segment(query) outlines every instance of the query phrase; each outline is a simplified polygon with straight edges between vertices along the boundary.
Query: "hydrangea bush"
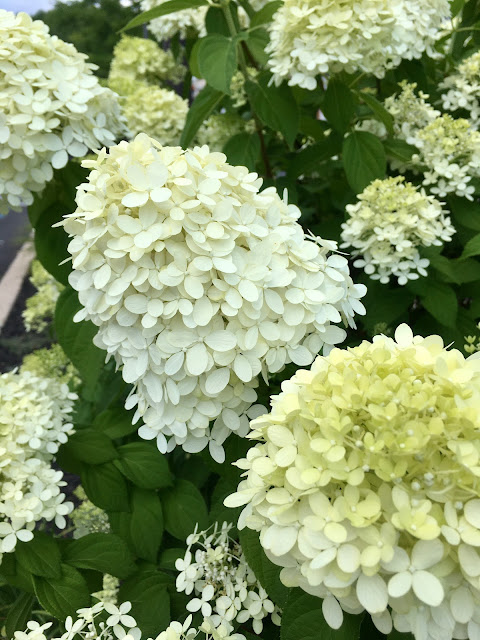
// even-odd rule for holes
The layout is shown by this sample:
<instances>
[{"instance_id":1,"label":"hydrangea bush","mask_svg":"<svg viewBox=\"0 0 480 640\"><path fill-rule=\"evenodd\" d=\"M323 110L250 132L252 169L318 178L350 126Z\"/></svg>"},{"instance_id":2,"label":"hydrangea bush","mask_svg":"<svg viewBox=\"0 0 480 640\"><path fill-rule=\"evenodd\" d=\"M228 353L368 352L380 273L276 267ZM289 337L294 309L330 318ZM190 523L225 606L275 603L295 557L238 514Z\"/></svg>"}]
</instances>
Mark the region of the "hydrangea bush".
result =
<instances>
[{"instance_id":1,"label":"hydrangea bush","mask_svg":"<svg viewBox=\"0 0 480 640\"><path fill-rule=\"evenodd\" d=\"M19 369L0 374L0 579L1 637L19 640L253 640L478 640L480 636L479 352L480 272L478 52L480 15L477 0L319 0L144 0L115 47L107 89L99 84L87 59L24 14L0 12L0 118L2 209L27 205L42 277L41 293L27 305L26 322L34 329L42 323L53 347L28 355ZM141 25L145 38L130 38L128 29Z\"/></svg>"}]
</instances>

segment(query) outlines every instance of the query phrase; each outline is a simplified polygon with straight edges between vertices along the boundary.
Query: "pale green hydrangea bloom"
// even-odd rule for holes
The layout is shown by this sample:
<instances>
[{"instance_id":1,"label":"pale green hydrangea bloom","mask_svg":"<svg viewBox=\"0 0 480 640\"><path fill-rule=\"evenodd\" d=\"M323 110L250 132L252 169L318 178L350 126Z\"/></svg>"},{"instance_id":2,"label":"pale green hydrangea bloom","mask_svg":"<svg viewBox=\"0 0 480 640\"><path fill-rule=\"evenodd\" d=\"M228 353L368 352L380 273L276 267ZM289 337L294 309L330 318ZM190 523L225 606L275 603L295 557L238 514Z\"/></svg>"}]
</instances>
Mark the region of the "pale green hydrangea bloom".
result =
<instances>
[{"instance_id":1,"label":"pale green hydrangea bloom","mask_svg":"<svg viewBox=\"0 0 480 640\"><path fill-rule=\"evenodd\" d=\"M422 91L416 91L417 84L403 81L399 85L401 88L401 92L389 97L385 100L384 105L387 110L392 116L394 120L394 127L395 135L403 139L410 144L415 145L416 143L418 131L432 122L442 114L437 110L428 102L429 96Z\"/></svg>"},{"instance_id":2,"label":"pale green hydrangea bloom","mask_svg":"<svg viewBox=\"0 0 480 640\"><path fill-rule=\"evenodd\" d=\"M445 79L438 87L445 92L442 94L443 108L449 111L455 111L461 109L468 112L467 117L473 128L478 129L480 126L480 52L476 52L461 63L456 71Z\"/></svg>"},{"instance_id":3,"label":"pale green hydrangea bloom","mask_svg":"<svg viewBox=\"0 0 480 640\"><path fill-rule=\"evenodd\" d=\"M313 90L317 85L316 75L343 71L353 73L359 70L382 78L386 70L398 66L402 60L420 58L425 51L430 55L434 54L433 46L444 21L450 14L449 0L305 0L300 3L296 0L285 0L276 13L270 26L270 42L267 48L270 58L269 64L278 85L286 78L290 84Z\"/></svg>"},{"instance_id":4,"label":"pale green hydrangea bloom","mask_svg":"<svg viewBox=\"0 0 480 640\"><path fill-rule=\"evenodd\" d=\"M197 134L197 138L198 144L202 145L207 144L212 151L222 151L229 139L238 134L245 133L253 133L255 130L255 124L253 120L247 121L238 115L229 113L218 113L210 116L201 126Z\"/></svg>"},{"instance_id":5,"label":"pale green hydrangea bloom","mask_svg":"<svg viewBox=\"0 0 480 640\"><path fill-rule=\"evenodd\" d=\"M342 247L353 247L353 256L361 256L353 265L363 268L370 278L387 284L392 276L397 277L399 285L404 285L410 280L427 275L428 259L420 257L419 247L440 246L444 242L449 242L455 232L450 219L441 203L421 189L406 181L403 176L373 181L358 197L358 203L347 205L346 210L349 216L346 222L342 224Z\"/></svg>"},{"instance_id":6,"label":"pale green hydrangea bloom","mask_svg":"<svg viewBox=\"0 0 480 640\"><path fill-rule=\"evenodd\" d=\"M34 21L26 14L0 10L0 38L2 45L0 51L0 142L2 149L0 164L0 213L32 204L34 193L40 192L53 176L53 170L66 166L69 156L82 157L90 150L111 145L124 129L116 96L110 89L102 87L94 74L95 65L89 64L85 55L78 52L75 47L49 34L48 26L39 20Z\"/></svg>"},{"instance_id":7,"label":"pale green hydrangea bloom","mask_svg":"<svg viewBox=\"0 0 480 640\"><path fill-rule=\"evenodd\" d=\"M466 358L457 350L447 350L439 336L415 337L406 324L396 330L394 339L379 335L355 348L333 349L327 357L317 357L310 370L300 370L282 385L282 394L272 398L272 412L253 421L250 437L259 441L237 465L245 473L236 493L225 500L229 507L245 506L237 525L259 531L261 544L270 560L282 567L281 582L290 587L299 587L323 599L323 613L331 627L340 628L344 612L357 613L366 610L379 630L388 635L394 626L398 631L414 633L416 640L475 638L480 632L480 552L480 353Z\"/></svg>"},{"instance_id":8,"label":"pale green hydrangea bloom","mask_svg":"<svg viewBox=\"0 0 480 640\"><path fill-rule=\"evenodd\" d=\"M90 533L106 533L110 532L110 525L107 513L103 510L92 503L88 498L83 488L79 485L74 493L81 502L79 506L74 509L70 516L75 527L74 538L80 538Z\"/></svg>"},{"instance_id":9,"label":"pale green hydrangea bloom","mask_svg":"<svg viewBox=\"0 0 480 640\"><path fill-rule=\"evenodd\" d=\"M56 303L59 296L64 287L46 270L38 260L32 261L30 281L37 289L37 293L26 300L26 307L22 313L23 320L27 331L34 331L38 333L42 332L52 321L54 315Z\"/></svg>"},{"instance_id":10,"label":"pale green hydrangea bloom","mask_svg":"<svg viewBox=\"0 0 480 640\"><path fill-rule=\"evenodd\" d=\"M131 94L127 96L124 105L124 115L132 137L143 132L155 139L162 145L178 145L188 112L188 102L171 90L154 86L141 85Z\"/></svg>"},{"instance_id":11,"label":"pale green hydrangea bloom","mask_svg":"<svg viewBox=\"0 0 480 640\"><path fill-rule=\"evenodd\" d=\"M36 376L46 378L52 378L63 384L65 383L74 388L78 386L81 382L76 369L67 356L59 344L54 344L49 348L40 349L24 356L20 371L28 371Z\"/></svg>"},{"instance_id":12,"label":"pale green hydrangea bloom","mask_svg":"<svg viewBox=\"0 0 480 640\"><path fill-rule=\"evenodd\" d=\"M137 37L123 36L114 49L108 80L110 88L122 95L127 95L132 92L132 87L135 87L135 82L144 82L148 84L156 84L168 81L175 83L180 82L185 72L185 67L178 63L171 52L163 50L154 40Z\"/></svg>"}]
</instances>

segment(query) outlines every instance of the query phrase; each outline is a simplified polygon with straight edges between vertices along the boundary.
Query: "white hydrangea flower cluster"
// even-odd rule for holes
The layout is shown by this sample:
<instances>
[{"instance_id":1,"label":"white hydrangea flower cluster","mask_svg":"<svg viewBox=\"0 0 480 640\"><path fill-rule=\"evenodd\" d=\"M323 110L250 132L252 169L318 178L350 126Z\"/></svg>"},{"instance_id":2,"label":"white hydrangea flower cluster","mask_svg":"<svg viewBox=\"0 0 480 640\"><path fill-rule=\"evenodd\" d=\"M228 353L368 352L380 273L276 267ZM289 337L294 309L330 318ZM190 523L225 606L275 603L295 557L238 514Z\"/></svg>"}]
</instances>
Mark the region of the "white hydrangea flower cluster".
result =
<instances>
[{"instance_id":1,"label":"white hydrangea flower cluster","mask_svg":"<svg viewBox=\"0 0 480 640\"><path fill-rule=\"evenodd\" d=\"M149 84L157 84L161 82L170 81L176 83L181 81L186 68L177 63L171 51L165 51L153 40L146 38L123 36L115 46L109 72L108 83L110 88L122 95L130 93L129 88L135 87L135 83L142 82Z\"/></svg>"},{"instance_id":2,"label":"white hydrangea flower cluster","mask_svg":"<svg viewBox=\"0 0 480 640\"><path fill-rule=\"evenodd\" d=\"M418 132L415 145L419 150L418 154L413 155L411 161L413 165L419 167L424 175L423 184L434 194L444 198L449 192L472 201L475 191L475 186L471 184L472 180L480 178L480 133L472 128L468 120L464 119L455 119L449 115L442 115Z\"/></svg>"},{"instance_id":3,"label":"white hydrangea flower cluster","mask_svg":"<svg viewBox=\"0 0 480 640\"><path fill-rule=\"evenodd\" d=\"M65 632L58 636L52 637L46 633L52 625L52 621L42 625L35 621L28 621L26 631L15 631L13 640L119 640L140 640L142 634L136 625L136 621L129 613L131 609L131 603L127 601L118 606L112 603L100 602L88 608L79 609L75 620L70 616L64 621Z\"/></svg>"},{"instance_id":4,"label":"white hydrangea flower cluster","mask_svg":"<svg viewBox=\"0 0 480 640\"><path fill-rule=\"evenodd\" d=\"M253 133L255 130L255 123L252 119L248 121L236 114L228 113L218 113L210 116L202 125L199 129L196 138L199 145L208 145L211 151L221 151L230 138L241 133Z\"/></svg>"},{"instance_id":5,"label":"white hydrangea flower cluster","mask_svg":"<svg viewBox=\"0 0 480 640\"><path fill-rule=\"evenodd\" d=\"M423 189L416 187L402 176L373 181L358 197L358 202L345 207L350 217L342 225L342 247L353 247L353 255L362 257L354 262L354 266L362 268L374 280L378 280L382 283L388 283L392 276L397 277L399 285L405 285L409 280L418 279L420 275L426 276L429 260L420 256L419 247L440 246L444 242L450 241L455 231L450 219L440 202L432 196L427 195Z\"/></svg>"},{"instance_id":6,"label":"white hydrangea flower cluster","mask_svg":"<svg viewBox=\"0 0 480 640\"><path fill-rule=\"evenodd\" d=\"M34 21L25 13L16 14L4 10L0 10L0 131L0 214L33 203L33 193L40 191L52 177L54 169L64 167L70 156L79 157L103 145L110 145L123 130L117 98L111 90L101 86L93 72L96 67L86 62L86 56L77 52L74 46L50 35L47 25L38 20Z\"/></svg>"},{"instance_id":7,"label":"white hydrangea flower cluster","mask_svg":"<svg viewBox=\"0 0 480 640\"><path fill-rule=\"evenodd\" d=\"M61 383L67 384L70 388L74 389L81 384L81 380L76 369L65 353L62 348L58 343L54 343L50 348L45 348L36 350L26 355L23 360L20 368L20 372L27 371L38 377L45 378L52 378Z\"/></svg>"},{"instance_id":8,"label":"white hydrangea flower cluster","mask_svg":"<svg viewBox=\"0 0 480 640\"><path fill-rule=\"evenodd\" d=\"M411 145L416 145L418 131L431 123L442 114L439 110L434 109L432 105L428 103L429 95L421 91L415 92L417 84L403 81L398 84L401 88L401 92L389 97L385 100L384 105L387 110L392 116L394 120L394 131L396 136L401 138Z\"/></svg>"},{"instance_id":9,"label":"white hydrangea flower cluster","mask_svg":"<svg viewBox=\"0 0 480 640\"><path fill-rule=\"evenodd\" d=\"M260 532L260 541L268 557L282 568L281 579L288 586L297 586L323 599L323 612L331 628L341 627L343 611L356 614L366 609L381 632L388 635L393 625L399 632L412 632L417 640L477 638L480 632L480 410L480 353L465 359L459 350L447 350L439 336L415 337L407 324L398 327L394 339L381 335L348 350L333 349L327 357L317 357L310 371L300 370L282 385L282 393L272 399L272 412L253 421L251 437L259 441L237 465L246 471L237 491L224 502L231 507L245 506L238 523Z\"/></svg>"},{"instance_id":10,"label":"white hydrangea flower cluster","mask_svg":"<svg viewBox=\"0 0 480 640\"><path fill-rule=\"evenodd\" d=\"M188 101L182 98L172 90L155 86L140 84L133 92L126 97L124 108L124 113L130 133L133 137L140 133L145 132L163 145L178 145L184 127L188 111Z\"/></svg>"},{"instance_id":11,"label":"white hydrangea flower cluster","mask_svg":"<svg viewBox=\"0 0 480 640\"><path fill-rule=\"evenodd\" d=\"M285 0L270 24L270 42L266 50L270 55L269 64L277 84L288 78L290 85L297 85L313 91L317 85L316 75L345 71L351 74L359 70L382 78L386 70L398 66L403 59L420 58L423 53L434 54L432 48L444 21L450 14L449 0L304 0L301 4L296 0Z\"/></svg>"},{"instance_id":12,"label":"white hydrangea flower cluster","mask_svg":"<svg viewBox=\"0 0 480 640\"><path fill-rule=\"evenodd\" d=\"M256 399L257 375L280 371L286 363L309 364L320 350L345 340L345 331L331 323L344 321L353 326L353 313L366 313L359 299L367 292L364 285L353 285L345 257L335 254L337 243L306 237L297 221L301 211L282 200L272 186L259 193L263 181L244 167L227 165L225 154L211 153L206 146L184 151L178 147L164 147L142 133L130 143L123 142L83 165L92 168L88 183L78 187L77 208L63 223L72 240L68 248L73 257L73 272L69 278L84 308L75 319L89 318L100 328L94 342L123 366L123 380L136 386L125 406L139 405L133 420L144 419L139 431L141 438L156 439L160 451L166 452L181 444L186 451L197 452L208 446L216 460L223 461L222 443L232 430L243 437L249 429L245 412Z\"/></svg>"},{"instance_id":13,"label":"white hydrangea flower cluster","mask_svg":"<svg viewBox=\"0 0 480 640\"><path fill-rule=\"evenodd\" d=\"M449 111L455 111L460 109L468 111L468 119L472 127L478 130L480 127L480 52L476 52L461 63L455 73L447 77L444 81L440 83L439 88L445 91L442 95L443 108Z\"/></svg>"},{"instance_id":14,"label":"white hydrangea flower cluster","mask_svg":"<svg viewBox=\"0 0 480 640\"><path fill-rule=\"evenodd\" d=\"M242 623L251 620L254 632L258 635L263 631L263 620L270 615L275 624L280 625L280 611L268 597L268 595L258 582L254 573L248 564L241 547L229 534L234 525L224 522L221 528L217 522L207 530L191 534L187 539L187 550L183 559L177 559L175 566L179 572L176 582L177 591L196 595L187 605L187 610L194 612L199 611L217 627L221 624L228 625L235 621ZM192 554L192 546L197 548Z\"/></svg>"},{"instance_id":15,"label":"white hydrangea flower cluster","mask_svg":"<svg viewBox=\"0 0 480 640\"><path fill-rule=\"evenodd\" d=\"M51 463L60 444L65 442L74 429L69 421L76 395L69 390L68 386L53 379L40 378L27 371L18 372L14 371L0 375L0 554L14 551L17 540L26 541L33 539L32 531L39 520L54 521L60 529L66 526L65 515L71 512L73 505L66 500L60 489L66 483L62 481L63 473L52 468Z\"/></svg>"},{"instance_id":16,"label":"white hydrangea flower cluster","mask_svg":"<svg viewBox=\"0 0 480 640\"><path fill-rule=\"evenodd\" d=\"M156 18L152 20L148 23L148 29L158 41L164 41L168 40L177 34L182 38L186 38L189 32L193 32L200 37L206 36L205 19L208 7L204 5L190 9L185 9ZM142 11L147 11L163 4L168 0L141 0L140 6Z\"/></svg>"}]
</instances>

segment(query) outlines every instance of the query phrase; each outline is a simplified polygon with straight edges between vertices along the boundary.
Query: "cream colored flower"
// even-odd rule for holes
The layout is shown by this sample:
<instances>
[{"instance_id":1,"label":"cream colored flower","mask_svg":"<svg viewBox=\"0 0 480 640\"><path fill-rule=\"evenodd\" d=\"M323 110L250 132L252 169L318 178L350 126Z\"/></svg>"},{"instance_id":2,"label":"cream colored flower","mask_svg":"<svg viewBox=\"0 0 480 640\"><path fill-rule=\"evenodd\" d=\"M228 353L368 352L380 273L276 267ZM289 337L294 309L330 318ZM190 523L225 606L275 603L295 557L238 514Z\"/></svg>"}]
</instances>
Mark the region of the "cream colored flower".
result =
<instances>
[{"instance_id":1,"label":"cream colored flower","mask_svg":"<svg viewBox=\"0 0 480 640\"><path fill-rule=\"evenodd\" d=\"M272 399L272 412L253 421L250 437L259 441L237 465L246 472L237 492L226 499L228 507L246 505L238 524L260 531L260 541L269 558L282 568L281 579L288 586L297 586L324 599L323 610L327 622L335 629L342 625L342 610L352 613L367 611L380 631L388 635L392 628L414 634L416 640L426 640L474 637L478 630L477 612L480 605L480 353L465 359L459 351L445 349L440 336L414 337L408 325L399 326L393 339L381 335L348 350L333 349L327 357L318 357L309 371L301 370L282 385L282 393Z\"/></svg>"},{"instance_id":2,"label":"cream colored flower","mask_svg":"<svg viewBox=\"0 0 480 640\"><path fill-rule=\"evenodd\" d=\"M53 170L65 166L69 156L80 157L92 150L104 145L111 145L123 130L117 99L112 91L101 86L93 72L96 67L86 62L86 56L77 52L74 46L50 35L46 24L38 20L34 21L25 13L16 14L0 9L0 37L2 44L0 52L0 142L2 149L0 156L0 214L32 203L34 193L41 191L53 175Z\"/></svg>"},{"instance_id":3,"label":"cream colored flower","mask_svg":"<svg viewBox=\"0 0 480 640\"><path fill-rule=\"evenodd\" d=\"M263 181L244 167L230 166L224 154L212 152L206 146L184 151L178 147L165 147L142 133L130 143L123 142L84 164L92 169L88 183L78 188L77 211L67 217L63 225L72 238L69 248L74 263L70 280L84 308L76 319L89 318L100 328L94 342L116 360L126 381L135 385L126 407L137 407L135 418L145 421L139 432L142 438L155 439L161 452L179 445L192 453L208 446L217 460L223 460L222 444L232 430L243 437L248 430L247 410L255 401L258 376L281 370L289 362L308 365L322 348L328 349L345 338L345 332L333 323L353 323L354 313L365 313L360 299L367 288L352 283L346 259L335 253L336 243L305 235L297 221L301 211L280 198L273 187L260 191Z\"/></svg>"},{"instance_id":4,"label":"cream colored flower","mask_svg":"<svg viewBox=\"0 0 480 640\"><path fill-rule=\"evenodd\" d=\"M402 286L412 279L427 275L428 260L420 257L419 248L434 245L439 246L444 242L450 241L455 231L449 217L439 201L405 180L403 176L373 181L358 197L358 203L346 207L349 218L342 225L342 247L354 247L353 255L362 257L353 264L363 268L370 277L386 284L393 275Z\"/></svg>"},{"instance_id":5,"label":"cream colored flower","mask_svg":"<svg viewBox=\"0 0 480 640\"><path fill-rule=\"evenodd\" d=\"M467 112L467 117L473 128L479 129L480 125L480 52L476 52L461 62L457 70L440 83L439 88L445 92L442 93L443 109L450 111L462 110Z\"/></svg>"},{"instance_id":6,"label":"cream colored flower","mask_svg":"<svg viewBox=\"0 0 480 640\"><path fill-rule=\"evenodd\" d=\"M37 290L35 294L26 300L26 307L22 313L23 318L26 330L41 333L53 319L56 303L59 296L64 287L49 273L46 270L37 259L32 262L30 282L34 285Z\"/></svg>"},{"instance_id":7,"label":"cream colored flower","mask_svg":"<svg viewBox=\"0 0 480 640\"><path fill-rule=\"evenodd\" d=\"M350 73L360 70L383 78L386 70L398 66L403 59L420 58L424 52L433 54L432 46L444 21L450 14L449 0L337 0L305 0L300 3L296 0L285 0L275 15L270 26L270 42L266 50L271 54L269 64L277 84L287 78L290 85L296 85L312 90L317 86L316 76L344 70Z\"/></svg>"}]
</instances>

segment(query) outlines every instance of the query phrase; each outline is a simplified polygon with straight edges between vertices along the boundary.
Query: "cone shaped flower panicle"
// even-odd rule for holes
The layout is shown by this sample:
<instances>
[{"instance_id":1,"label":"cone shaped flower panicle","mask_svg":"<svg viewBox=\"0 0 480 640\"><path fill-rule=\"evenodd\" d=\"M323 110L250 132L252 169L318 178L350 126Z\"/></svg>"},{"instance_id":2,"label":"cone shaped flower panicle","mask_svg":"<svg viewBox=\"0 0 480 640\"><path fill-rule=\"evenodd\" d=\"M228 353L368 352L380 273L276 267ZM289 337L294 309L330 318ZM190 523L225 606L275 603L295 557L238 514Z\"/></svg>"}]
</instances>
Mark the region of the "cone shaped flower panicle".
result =
<instances>
[{"instance_id":1,"label":"cone shaped flower panicle","mask_svg":"<svg viewBox=\"0 0 480 640\"><path fill-rule=\"evenodd\" d=\"M230 507L245 505L238 524L259 531L261 543L270 560L282 567L281 578L287 586L297 586L324 599L322 606L327 622L336 629L342 624L342 610L353 614L366 610L380 631L388 635L393 625L399 632L412 632L417 640L478 637L480 627L480 354L465 358L458 350L447 350L439 336L415 337L407 325L399 326L393 339L382 335L349 350L333 349L327 357L317 357L310 370L299 370L291 380L283 382L281 394L272 399L272 412L253 421L250 437L259 441L237 465L246 472L236 492L225 500Z\"/></svg>"},{"instance_id":2,"label":"cone shaped flower panicle","mask_svg":"<svg viewBox=\"0 0 480 640\"><path fill-rule=\"evenodd\" d=\"M223 460L222 443L232 430L243 436L248 432L247 411L256 400L257 375L280 371L287 362L308 366L322 347L327 349L345 339L345 331L333 323L353 323L353 315L366 312L359 299L366 293L365 285L353 285L346 258L335 253L336 243L305 235L297 221L301 211L280 198L272 186L260 192L262 180L242 166L229 166L223 153L211 153L206 145L185 151L178 147L165 147L142 133L129 143L123 142L83 164L92 169L87 183L80 186L77 196L78 209L62 223L72 239L68 247L73 259L72 283L84 308L75 319L89 318L100 328L94 342L114 357L126 381L135 385L126 406L138 408L134 417L146 423L138 431L143 438L156 439L161 452L179 445L192 453L208 446L217 460Z\"/></svg>"},{"instance_id":3,"label":"cone shaped flower panicle","mask_svg":"<svg viewBox=\"0 0 480 640\"><path fill-rule=\"evenodd\" d=\"M33 194L40 191L53 178L53 169L65 167L69 156L80 157L104 145L110 146L124 129L116 96L110 89L101 86L94 72L96 66L87 62L87 56L78 52L74 46L50 34L46 24L22 12L17 14L0 9L0 143L2 147L0 155L0 213L7 213L10 208L16 209L33 203Z\"/></svg>"}]
</instances>

